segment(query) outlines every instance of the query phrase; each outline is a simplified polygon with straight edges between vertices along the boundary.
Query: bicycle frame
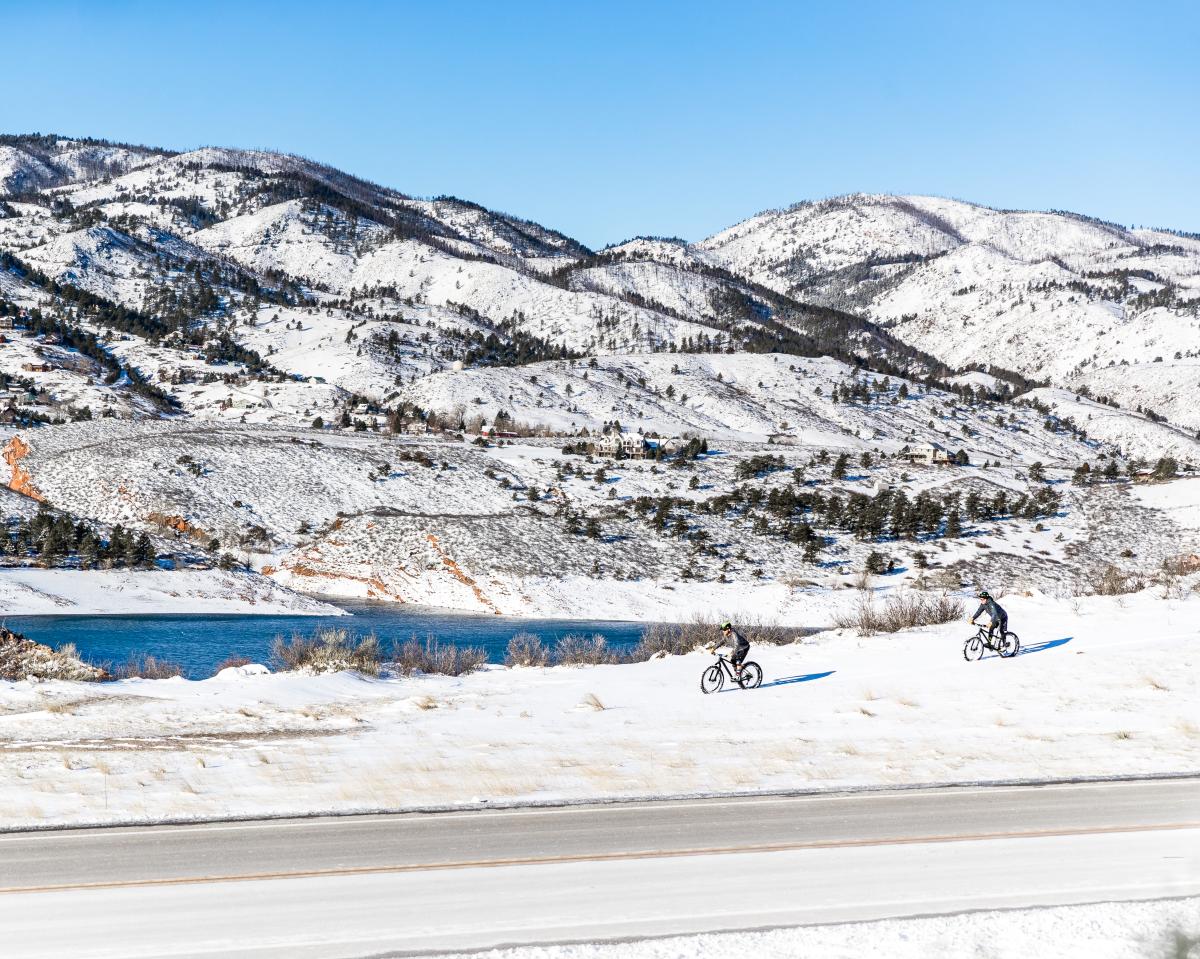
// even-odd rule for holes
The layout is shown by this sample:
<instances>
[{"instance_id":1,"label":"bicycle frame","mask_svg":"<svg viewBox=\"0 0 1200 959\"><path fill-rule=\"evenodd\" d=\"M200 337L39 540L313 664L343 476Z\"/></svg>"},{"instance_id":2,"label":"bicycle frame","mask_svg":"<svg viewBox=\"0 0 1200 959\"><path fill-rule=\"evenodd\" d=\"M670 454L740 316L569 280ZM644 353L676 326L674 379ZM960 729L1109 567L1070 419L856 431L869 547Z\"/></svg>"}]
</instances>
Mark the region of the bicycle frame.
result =
<instances>
[{"instance_id":1,"label":"bicycle frame","mask_svg":"<svg viewBox=\"0 0 1200 959\"><path fill-rule=\"evenodd\" d=\"M737 671L724 653L717 653L717 660L723 672L730 681L737 682Z\"/></svg>"},{"instance_id":2,"label":"bicycle frame","mask_svg":"<svg viewBox=\"0 0 1200 959\"><path fill-rule=\"evenodd\" d=\"M977 629L976 637L980 639L985 648L998 653L1000 652L999 647L992 642L988 636L988 627L980 625ZM1002 638L1004 634L1003 630L998 627L997 637Z\"/></svg>"}]
</instances>

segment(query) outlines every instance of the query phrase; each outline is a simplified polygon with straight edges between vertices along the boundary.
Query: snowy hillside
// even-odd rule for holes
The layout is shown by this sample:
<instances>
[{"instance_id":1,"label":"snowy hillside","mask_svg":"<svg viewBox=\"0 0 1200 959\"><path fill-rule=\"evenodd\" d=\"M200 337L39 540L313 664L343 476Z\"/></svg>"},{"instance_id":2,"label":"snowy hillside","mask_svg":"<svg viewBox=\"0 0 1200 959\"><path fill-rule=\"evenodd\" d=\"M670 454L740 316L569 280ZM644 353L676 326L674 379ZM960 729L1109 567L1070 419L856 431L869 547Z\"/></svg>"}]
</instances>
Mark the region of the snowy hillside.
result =
<instances>
[{"instance_id":1,"label":"snowy hillside","mask_svg":"<svg viewBox=\"0 0 1200 959\"><path fill-rule=\"evenodd\" d=\"M12 489L92 521L179 540L203 563L236 562L303 590L512 613L591 610L598 615L684 616L713 601L795 615L794 582L840 585L870 564L911 579L930 569L967 581L994 574L1042 587L1119 556L1130 528L1150 541L1141 554L1163 560L1175 546L1171 521L1129 495L1128 477L1168 456L1185 472L1200 462L1192 389L1200 384L1200 239L1158 231L1130 230L1069 214L1003 212L937 198L853 196L764 213L700 243L644 236L595 252L553 229L452 197L418 199L302 157L213 147L178 153L86 139L0 137L0 416ZM649 459L614 461L592 456L588 444L619 432ZM930 443L940 465L916 462Z\"/></svg>"},{"instance_id":2,"label":"snowy hillside","mask_svg":"<svg viewBox=\"0 0 1200 959\"><path fill-rule=\"evenodd\" d=\"M1200 413L1183 398L1200 386L1200 238L1157 230L1132 230L1073 214L1000 211L943 198L855 195L766 212L705 240L699 247L730 270L797 298L863 312L915 347L931 353L951 366L994 365L1075 390L1086 388L1133 408L1142 406L1194 430L1200 426Z\"/></svg>"}]
</instances>

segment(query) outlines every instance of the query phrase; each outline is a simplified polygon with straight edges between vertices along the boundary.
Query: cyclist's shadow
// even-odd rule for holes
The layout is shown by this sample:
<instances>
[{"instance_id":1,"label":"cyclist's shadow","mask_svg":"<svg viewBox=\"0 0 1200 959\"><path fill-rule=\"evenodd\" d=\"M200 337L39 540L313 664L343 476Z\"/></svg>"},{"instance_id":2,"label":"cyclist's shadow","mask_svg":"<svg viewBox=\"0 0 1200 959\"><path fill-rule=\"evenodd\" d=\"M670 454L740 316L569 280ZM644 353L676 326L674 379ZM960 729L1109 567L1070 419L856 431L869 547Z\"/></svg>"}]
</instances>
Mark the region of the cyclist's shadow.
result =
<instances>
[{"instance_id":1,"label":"cyclist's shadow","mask_svg":"<svg viewBox=\"0 0 1200 959\"><path fill-rule=\"evenodd\" d=\"M1071 641L1074 637L1066 637L1058 639L1047 641L1041 643L1023 647L1019 650L1018 655L1024 655L1047 650L1061 646Z\"/></svg>"},{"instance_id":2,"label":"cyclist's shadow","mask_svg":"<svg viewBox=\"0 0 1200 959\"><path fill-rule=\"evenodd\" d=\"M837 671L831 670L829 671L780 678L769 682L764 683L758 688L763 689L780 686L806 682L822 679L831 675Z\"/></svg>"}]
</instances>

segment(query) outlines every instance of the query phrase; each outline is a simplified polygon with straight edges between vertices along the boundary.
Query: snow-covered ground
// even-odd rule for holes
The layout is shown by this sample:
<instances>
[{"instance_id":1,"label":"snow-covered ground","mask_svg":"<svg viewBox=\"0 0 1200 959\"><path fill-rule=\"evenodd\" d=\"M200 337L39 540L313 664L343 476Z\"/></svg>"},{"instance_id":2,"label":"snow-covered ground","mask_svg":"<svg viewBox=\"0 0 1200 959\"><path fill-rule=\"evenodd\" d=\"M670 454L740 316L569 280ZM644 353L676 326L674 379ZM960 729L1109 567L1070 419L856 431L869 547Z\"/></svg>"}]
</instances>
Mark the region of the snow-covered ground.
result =
<instances>
[{"instance_id":1,"label":"snow-covered ground","mask_svg":"<svg viewBox=\"0 0 1200 959\"><path fill-rule=\"evenodd\" d=\"M882 955L893 959L1108 959L1188 959L1200 938L1200 899L1188 898L1136 902L1102 903L1045 908L961 913L952 915L629 941L506 948L470 953L471 959L743 959L748 956L764 959L858 959ZM445 959L467 959L466 955L437 954Z\"/></svg>"},{"instance_id":2,"label":"snow-covered ground","mask_svg":"<svg viewBox=\"0 0 1200 959\"><path fill-rule=\"evenodd\" d=\"M1148 591L1124 597L1065 600L1019 595L1001 597L1025 648L1015 659L965 662L961 645L971 630L961 623L864 638L829 630L795 645L754 648L766 678L760 690L702 695L698 677L711 660L704 652L631 665L510 669L496 666L466 677L263 674L247 667L206 680L130 680L104 684L0 683L0 827L176 819L775 790L1192 772L1200 765L1196 628L1200 596L1168 600Z\"/></svg>"},{"instance_id":3,"label":"snow-covered ground","mask_svg":"<svg viewBox=\"0 0 1200 959\"><path fill-rule=\"evenodd\" d=\"M0 615L189 613L276 614L329 616L342 613L337 607L291 591L269 579L255 574L211 570L151 571L0 568Z\"/></svg>"}]
</instances>

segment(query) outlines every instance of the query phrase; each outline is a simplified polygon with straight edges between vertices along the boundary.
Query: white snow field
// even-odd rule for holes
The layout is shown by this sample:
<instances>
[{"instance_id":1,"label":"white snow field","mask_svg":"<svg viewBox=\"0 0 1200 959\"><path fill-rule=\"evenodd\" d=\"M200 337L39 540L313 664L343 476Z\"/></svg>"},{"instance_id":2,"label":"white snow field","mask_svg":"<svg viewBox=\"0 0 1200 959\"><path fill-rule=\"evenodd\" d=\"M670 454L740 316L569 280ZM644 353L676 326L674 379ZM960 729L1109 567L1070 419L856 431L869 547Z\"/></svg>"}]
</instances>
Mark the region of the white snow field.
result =
<instances>
[{"instance_id":1,"label":"white snow field","mask_svg":"<svg viewBox=\"0 0 1200 959\"><path fill-rule=\"evenodd\" d=\"M854 959L881 954L893 959L1030 959L1159 959L1170 956L1186 957L1200 938L1200 899L1186 898L1135 902L1113 902L1031 909L973 912L928 917L674 937L612 943L591 943L505 948L469 953L470 959L741 959L750 955L760 959ZM468 954L437 954L445 959L467 959Z\"/></svg>"},{"instance_id":2,"label":"white snow field","mask_svg":"<svg viewBox=\"0 0 1200 959\"><path fill-rule=\"evenodd\" d=\"M1196 628L1200 596L1168 600L1149 590L1128 596L1057 600L1042 595L1001 597L1024 648L1014 659L963 660L963 641L972 631L964 622L872 637L827 630L798 644L752 649L766 676L762 689L702 695L698 678L712 659L704 652L629 665L539 668L490 667L467 677L267 674L260 668L231 669L209 680L128 680L102 684L0 683L0 828L133 822L779 790L819 790L902 784L1059 779L1195 772L1200 763ZM814 622L828 620L820 602L854 602L853 594L812 594Z\"/></svg>"},{"instance_id":3,"label":"white snow field","mask_svg":"<svg viewBox=\"0 0 1200 959\"><path fill-rule=\"evenodd\" d=\"M329 616L342 613L338 608L283 588L268 578L252 574L210 570L184 570L168 573L159 571L40 569L6 569L0 572L0 615L83 614L210 613L276 614Z\"/></svg>"}]
</instances>

